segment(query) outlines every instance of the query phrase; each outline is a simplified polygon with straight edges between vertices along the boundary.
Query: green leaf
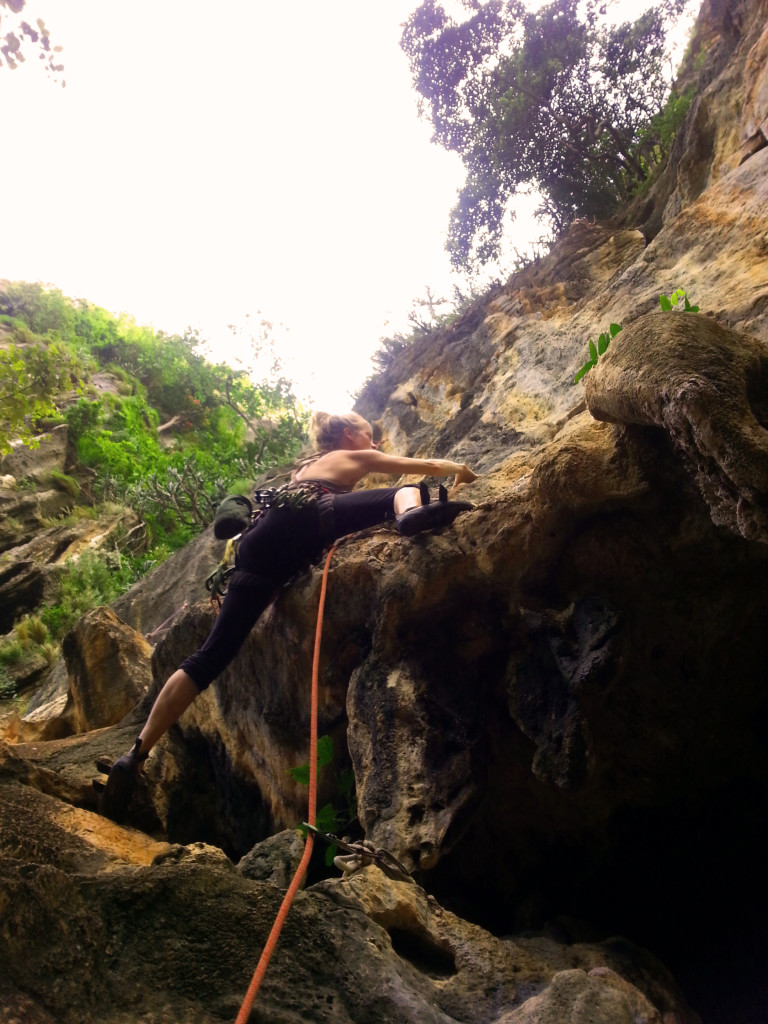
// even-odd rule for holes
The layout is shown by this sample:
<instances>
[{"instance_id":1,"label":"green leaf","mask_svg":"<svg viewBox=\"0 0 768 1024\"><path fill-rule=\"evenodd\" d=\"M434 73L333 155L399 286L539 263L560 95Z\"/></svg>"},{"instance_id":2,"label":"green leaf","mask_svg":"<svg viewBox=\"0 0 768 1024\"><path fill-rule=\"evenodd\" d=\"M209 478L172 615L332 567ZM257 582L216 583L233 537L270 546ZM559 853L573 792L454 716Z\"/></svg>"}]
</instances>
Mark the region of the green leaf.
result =
<instances>
[{"instance_id":1,"label":"green leaf","mask_svg":"<svg viewBox=\"0 0 768 1024\"><path fill-rule=\"evenodd\" d=\"M620 333L622 329L622 325L615 323L610 323L610 330L611 338L615 337L619 333Z\"/></svg>"},{"instance_id":2,"label":"green leaf","mask_svg":"<svg viewBox=\"0 0 768 1024\"><path fill-rule=\"evenodd\" d=\"M317 740L317 762L318 768L323 767L332 762L333 756L333 743L330 736L324 735Z\"/></svg>"},{"instance_id":3,"label":"green leaf","mask_svg":"<svg viewBox=\"0 0 768 1024\"><path fill-rule=\"evenodd\" d=\"M328 803L317 811L315 825L322 831L328 833L333 833L338 826L339 820L336 811L331 803Z\"/></svg>"},{"instance_id":4,"label":"green leaf","mask_svg":"<svg viewBox=\"0 0 768 1024\"><path fill-rule=\"evenodd\" d=\"M324 735L318 739L317 746L317 766L318 770L327 765L333 760L333 744L330 736ZM309 764L305 764L286 770L299 785L309 785Z\"/></svg>"},{"instance_id":5,"label":"green leaf","mask_svg":"<svg viewBox=\"0 0 768 1024\"><path fill-rule=\"evenodd\" d=\"M673 304L667 296L662 294L659 298L660 306L663 311L671 311L673 307Z\"/></svg>"},{"instance_id":6,"label":"green leaf","mask_svg":"<svg viewBox=\"0 0 768 1024\"><path fill-rule=\"evenodd\" d=\"M309 764L305 764L287 770L287 772L299 785L309 785Z\"/></svg>"},{"instance_id":7,"label":"green leaf","mask_svg":"<svg viewBox=\"0 0 768 1024\"><path fill-rule=\"evenodd\" d=\"M332 844L327 846L325 854L325 865L332 868L334 859L338 852L338 848L336 844Z\"/></svg>"},{"instance_id":8,"label":"green leaf","mask_svg":"<svg viewBox=\"0 0 768 1024\"><path fill-rule=\"evenodd\" d=\"M610 340L607 334L604 333L600 335L598 343L598 351L599 355L603 355L609 346Z\"/></svg>"},{"instance_id":9,"label":"green leaf","mask_svg":"<svg viewBox=\"0 0 768 1024\"><path fill-rule=\"evenodd\" d=\"M591 369L593 364L589 362L583 365L577 373L574 379L574 384L577 384L582 378Z\"/></svg>"},{"instance_id":10,"label":"green leaf","mask_svg":"<svg viewBox=\"0 0 768 1024\"><path fill-rule=\"evenodd\" d=\"M596 365L598 358L598 353L594 343L591 339L589 342L589 353L592 365Z\"/></svg>"}]
</instances>

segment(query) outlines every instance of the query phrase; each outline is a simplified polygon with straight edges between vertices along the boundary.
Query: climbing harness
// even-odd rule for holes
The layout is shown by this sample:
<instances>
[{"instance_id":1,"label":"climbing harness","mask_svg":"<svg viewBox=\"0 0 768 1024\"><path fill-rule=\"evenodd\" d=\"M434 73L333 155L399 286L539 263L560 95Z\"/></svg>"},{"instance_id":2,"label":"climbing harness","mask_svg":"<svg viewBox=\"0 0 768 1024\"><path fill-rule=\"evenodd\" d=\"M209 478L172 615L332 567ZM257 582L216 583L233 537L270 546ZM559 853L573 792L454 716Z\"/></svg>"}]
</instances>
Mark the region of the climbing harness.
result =
<instances>
[{"instance_id":1,"label":"climbing harness","mask_svg":"<svg viewBox=\"0 0 768 1024\"><path fill-rule=\"evenodd\" d=\"M314 846L314 833L308 829L303 856L283 900L263 950L235 1024L246 1024L254 1001L277 943L284 923L296 894L304 879ZM319 602L312 669L310 712L309 796L308 801L308 821L313 827L316 817L317 789L317 740L319 657L327 582L331 559L338 545L334 544L329 551L323 572Z\"/></svg>"},{"instance_id":2,"label":"climbing harness","mask_svg":"<svg viewBox=\"0 0 768 1024\"><path fill-rule=\"evenodd\" d=\"M227 540L223 557L212 574L205 581L205 586L210 596L211 605L217 614L220 609L222 600L227 588L228 582L235 570L234 559L237 548L237 536Z\"/></svg>"},{"instance_id":3,"label":"climbing harness","mask_svg":"<svg viewBox=\"0 0 768 1024\"><path fill-rule=\"evenodd\" d=\"M215 569L205 580L205 587L209 594L212 607L218 613L230 579L236 568L235 559L238 544L243 534L255 525L270 509L284 507L299 509L313 504L317 505L320 536L324 547L333 541L335 533L334 495L349 490L330 481L311 480L288 483L279 488L264 488L253 491L253 501L242 495L230 495L223 500L217 511L214 523L214 535L219 539L227 539L224 555ZM289 585L295 577L291 577L285 585Z\"/></svg>"},{"instance_id":4,"label":"climbing harness","mask_svg":"<svg viewBox=\"0 0 768 1024\"><path fill-rule=\"evenodd\" d=\"M254 492L253 501L257 507L252 517L252 523L256 522L261 515L272 508L289 507L295 509L303 508L315 503L318 509L320 533L324 543L330 543L334 537L335 516L333 499L336 494L348 492L349 488L341 486L331 481L319 480L292 481L279 488L260 489Z\"/></svg>"}]
</instances>

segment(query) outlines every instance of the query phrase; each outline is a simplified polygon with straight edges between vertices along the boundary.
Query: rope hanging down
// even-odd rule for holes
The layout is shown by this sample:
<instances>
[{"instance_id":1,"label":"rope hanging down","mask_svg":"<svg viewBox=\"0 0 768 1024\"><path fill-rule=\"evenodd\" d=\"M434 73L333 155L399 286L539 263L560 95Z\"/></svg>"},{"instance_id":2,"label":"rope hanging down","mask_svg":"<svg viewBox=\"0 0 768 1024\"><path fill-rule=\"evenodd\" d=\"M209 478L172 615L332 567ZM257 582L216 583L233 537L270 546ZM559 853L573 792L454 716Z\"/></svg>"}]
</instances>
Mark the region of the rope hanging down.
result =
<instances>
[{"instance_id":1,"label":"rope hanging down","mask_svg":"<svg viewBox=\"0 0 768 1024\"><path fill-rule=\"evenodd\" d=\"M284 897L276 918L263 950L235 1024L246 1024L256 996L258 992L294 898L304 879L314 847L314 834L308 829L303 856L292 881ZM323 617L328 575L331 559L338 545L334 544L329 551L323 572L319 602L313 659L311 692L309 776L308 823L314 827L316 819L317 773L317 721L319 664Z\"/></svg>"}]
</instances>

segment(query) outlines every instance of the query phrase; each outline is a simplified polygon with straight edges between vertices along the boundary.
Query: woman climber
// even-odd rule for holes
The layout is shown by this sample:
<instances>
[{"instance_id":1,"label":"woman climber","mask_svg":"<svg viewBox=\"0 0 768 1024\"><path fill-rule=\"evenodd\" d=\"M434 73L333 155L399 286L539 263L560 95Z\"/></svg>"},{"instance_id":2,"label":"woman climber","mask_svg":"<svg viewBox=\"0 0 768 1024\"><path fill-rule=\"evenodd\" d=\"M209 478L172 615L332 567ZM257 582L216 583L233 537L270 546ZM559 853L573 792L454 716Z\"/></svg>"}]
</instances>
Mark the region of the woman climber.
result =
<instances>
[{"instance_id":1,"label":"woman climber","mask_svg":"<svg viewBox=\"0 0 768 1024\"><path fill-rule=\"evenodd\" d=\"M318 558L324 548L339 538L394 518L397 529L404 537L447 524L472 506L468 502L450 500L441 485L439 501L431 502L425 484L352 491L366 474L455 476L453 490L478 478L466 465L442 459L421 459L393 456L377 450L370 424L355 412L337 417L319 411L313 418L311 431L316 443L316 453L302 462L288 485L277 492L271 505L243 535L238 546L234 571L214 627L202 647L183 662L164 684L131 751L117 760L111 768L101 802L101 812L118 822L124 819L138 772L153 746L205 688L226 668L279 588Z\"/></svg>"}]
</instances>

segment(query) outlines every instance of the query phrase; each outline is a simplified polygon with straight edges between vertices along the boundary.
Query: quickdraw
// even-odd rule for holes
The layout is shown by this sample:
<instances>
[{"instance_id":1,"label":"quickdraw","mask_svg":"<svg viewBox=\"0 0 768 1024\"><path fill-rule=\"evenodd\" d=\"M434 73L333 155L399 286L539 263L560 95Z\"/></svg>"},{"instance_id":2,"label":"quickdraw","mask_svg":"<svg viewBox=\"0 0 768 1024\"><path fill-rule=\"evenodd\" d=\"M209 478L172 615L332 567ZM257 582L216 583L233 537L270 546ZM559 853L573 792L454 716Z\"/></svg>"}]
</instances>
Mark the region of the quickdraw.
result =
<instances>
[{"instance_id":1,"label":"quickdraw","mask_svg":"<svg viewBox=\"0 0 768 1024\"><path fill-rule=\"evenodd\" d=\"M348 856L334 857L334 865L347 876L371 864L377 864L392 880L409 882L415 884L413 877L407 869L394 855L383 849L377 848L367 840L356 843L348 843L332 834L326 833L306 822L302 822L302 827L310 831L330 845L333 845L346 852Z\"/></svg>"},{"instance_id":2,"label":"quickdraw","mask_svg":"<svg viewBox=\"0 0 768 1024\"><path fill-rule=\"evenodd\" d=\"M211 604L217 613L220 609L221 603L227 588L228 581L235 569L233 562L237 547L237 537L229 539L226 544L223 558L214 571L205 579L205 587L210 596Z\"/></svg>"}]
</instances>

